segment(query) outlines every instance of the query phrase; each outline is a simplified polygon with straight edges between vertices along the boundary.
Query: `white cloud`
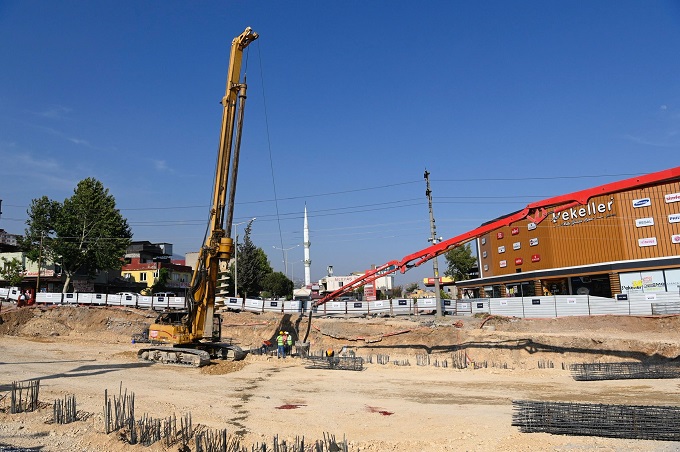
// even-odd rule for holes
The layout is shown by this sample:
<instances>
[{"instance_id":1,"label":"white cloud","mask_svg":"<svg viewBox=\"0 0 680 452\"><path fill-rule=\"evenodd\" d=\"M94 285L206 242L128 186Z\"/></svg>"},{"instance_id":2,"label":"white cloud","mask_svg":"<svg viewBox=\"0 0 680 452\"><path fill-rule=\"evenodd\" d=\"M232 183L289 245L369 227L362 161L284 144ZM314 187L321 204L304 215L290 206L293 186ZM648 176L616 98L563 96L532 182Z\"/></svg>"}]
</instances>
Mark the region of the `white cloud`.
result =
<instances>
[{"instance_id":1,"label":"white cloud","mask_svg":"<svg viewBox=\"0 0 680 452\"><path fill-rule=\"evenodd\" d=\"M155 169L160 172L166 172L171 173L174 171L166 164L168 163L164 160L158 160L152 159L151 162L154 168Z\"/></svg>"},{"instance_id":2,"label":"white cloud","mask_svg":"<svg viewBox=\"0 0 680 452\"><path fill-rule=\"evenodd\" d=\"M83 145L89 147L94 148L88 141L76 138L68 138L69 141L75 144L79 145Z\"/></svg>"},{"instance_id":3,"label":"white cloud","mask_svg":"<svg viewBox=\"0 0 680 452\"><path fill-rule=\"evenodd\" d=\"M65 119L72 110L68 107L58 106L53 106L43 111L39 112L35 112L36 115L42 117L52 119L59 119L57 120Z\"/></svg>"}]
</instances>

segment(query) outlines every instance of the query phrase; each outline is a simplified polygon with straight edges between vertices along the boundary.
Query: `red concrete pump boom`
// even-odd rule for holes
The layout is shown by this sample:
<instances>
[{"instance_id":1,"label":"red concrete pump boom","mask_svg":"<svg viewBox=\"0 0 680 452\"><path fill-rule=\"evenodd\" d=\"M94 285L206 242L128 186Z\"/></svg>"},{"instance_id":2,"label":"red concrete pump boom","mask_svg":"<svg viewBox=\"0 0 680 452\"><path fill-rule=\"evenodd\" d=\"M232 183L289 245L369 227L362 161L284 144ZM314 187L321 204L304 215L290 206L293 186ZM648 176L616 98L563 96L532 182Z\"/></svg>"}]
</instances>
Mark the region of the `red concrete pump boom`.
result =
<instances>
[{"instance_id":1,"label":"red concrete pump boom","mask_svg":"<svg viewBox=\"0 0 680 452\"><path fill-rule=\"evenodd\" d=\"M616 193L632 189L642 188L649 185L680 178L680 166L670 169L631 178L559 196L528 204L524 209L485 224L475 229L441 242L409 255L399 260L394 260L369 271L337 290L330 293L313 303L312 307L316 307L350 292L381 277L398 271L403 273L453 249L503 226L507 226L519 220L528 219L538 225L547 217L549 207L555 214L576 206L587 204L591 197Z\"/></svg>"}]
</instances>

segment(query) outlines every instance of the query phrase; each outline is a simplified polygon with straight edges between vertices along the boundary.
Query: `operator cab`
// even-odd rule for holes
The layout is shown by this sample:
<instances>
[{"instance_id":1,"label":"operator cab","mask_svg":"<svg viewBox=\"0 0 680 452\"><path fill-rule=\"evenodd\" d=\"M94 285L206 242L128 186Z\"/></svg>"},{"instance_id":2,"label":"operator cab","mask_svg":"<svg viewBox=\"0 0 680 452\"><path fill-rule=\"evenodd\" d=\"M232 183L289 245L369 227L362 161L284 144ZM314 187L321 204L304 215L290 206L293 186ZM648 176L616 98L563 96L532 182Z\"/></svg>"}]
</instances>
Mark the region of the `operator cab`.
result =
<instances>
[{"instance_id":1,"label":"operator cab","mask_svg":"<svg viewBox=\"0 0 680 452\"><path fill-rule=\"evenodd\" d=\"M179 311L167 311L160 314L155 321L156 324L165 325L181 325L185 323L187 319L187 313Z\"/></svg>"}]
</instances>

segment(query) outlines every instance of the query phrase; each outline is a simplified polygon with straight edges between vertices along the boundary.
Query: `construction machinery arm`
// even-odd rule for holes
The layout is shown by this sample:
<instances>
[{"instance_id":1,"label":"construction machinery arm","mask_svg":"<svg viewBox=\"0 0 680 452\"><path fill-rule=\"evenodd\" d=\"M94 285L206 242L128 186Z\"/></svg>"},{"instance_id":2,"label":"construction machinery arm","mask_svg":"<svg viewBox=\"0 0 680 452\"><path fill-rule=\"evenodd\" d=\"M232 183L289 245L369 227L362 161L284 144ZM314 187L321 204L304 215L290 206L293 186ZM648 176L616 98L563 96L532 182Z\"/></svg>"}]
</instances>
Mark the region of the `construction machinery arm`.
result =
<instances>
[{"instance_id":1,"label":"construction machinery arm","mask_svg":"<svg viewBox=\"0 0 680 452\"><path fill-rule=\"evenodd\" d=\"M485 224L475 229L441 242L409 255L398 261L391 261L366 273L335 291L330 293L313 303L312 307L315 308L352 291L381 277L398 271L403 273L453 249L499 228L527 218L537 225L547 218L549 208L556 214L579 205L585 205L591 197L635 189L662 182L680 178L680 167L666 170L599 186L559 196L528 204L524 209Z\"/></svg>"},{"instance_id":2,"label":"construction machinery arm","mask_svg":"<svg viewBox=\"0 0 680 452\"><path fill-rule=\"evenodd\" d=\"M213 337L213 317L217 279L220 266L226 266L233 253L233 241L230 234L232 224L243 115L246 96L246 83L240 81L243 53L244 49L259 36L249 26L243 33L232 40L225 95L222 100L223 112L210 215L204 242L199 254L187 298L189 302L189 313L188 324L193 340Z\"/></svg>"}]
</instances>

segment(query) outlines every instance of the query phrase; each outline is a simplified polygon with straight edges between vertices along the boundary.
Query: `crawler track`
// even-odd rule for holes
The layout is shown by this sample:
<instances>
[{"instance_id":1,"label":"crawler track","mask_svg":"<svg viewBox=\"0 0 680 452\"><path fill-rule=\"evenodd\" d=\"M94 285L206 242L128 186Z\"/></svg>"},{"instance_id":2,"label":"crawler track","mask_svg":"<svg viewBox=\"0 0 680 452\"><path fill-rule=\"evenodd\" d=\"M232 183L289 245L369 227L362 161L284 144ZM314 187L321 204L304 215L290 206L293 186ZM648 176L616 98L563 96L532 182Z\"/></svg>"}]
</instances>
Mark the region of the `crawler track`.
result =
<instances>
[{"instance_id":1,"label":"crawler track","mask_svg":"<svg viewBox=\"0 0 680 452\"><path fill-rule=\"evenodd\" d=\"M210 363L210 354L203 350L188 348L164 347L149 347L138 350L138 359L142 361L175 365L197 367L201 367Z\"/></svg>"}]
</instances>

